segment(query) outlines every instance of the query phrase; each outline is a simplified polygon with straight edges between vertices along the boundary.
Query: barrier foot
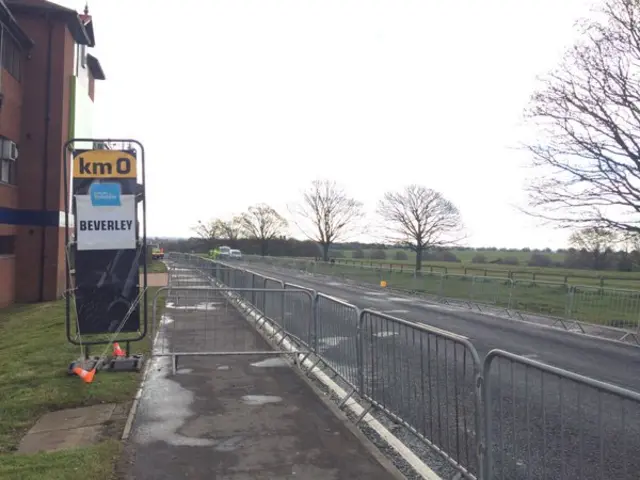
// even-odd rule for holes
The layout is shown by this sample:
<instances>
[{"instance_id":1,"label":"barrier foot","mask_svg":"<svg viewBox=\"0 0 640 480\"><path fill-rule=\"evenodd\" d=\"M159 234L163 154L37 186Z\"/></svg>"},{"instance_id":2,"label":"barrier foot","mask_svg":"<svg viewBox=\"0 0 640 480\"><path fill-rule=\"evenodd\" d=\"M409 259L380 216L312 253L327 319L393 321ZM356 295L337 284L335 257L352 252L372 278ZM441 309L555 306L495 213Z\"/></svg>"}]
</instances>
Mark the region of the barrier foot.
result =
<instances>
[{"instance_id":1,"label":"barrier foot","mask_svg":"<svg viewBox=\"0 0 640 480\"><path fill-rule=\"evenodd\" d=\"M354 394L357 391L354 389L352 389L351 392L342 399L338 406L338 408L342 409L349 399L351 399Z\"/></svg>"},{"instance_id":2,"label":"barrier foot","mask_svg":"<svg viewBox=\"0 0 640 480\"><path fill-rule=\"evenodd\" d=\"M355 423L356 427L362 421L369 412L373 409L373 405L371 404L365 409L357 419Z\"/></svg>"},{"instance_id":3,"label":"barrier foot","mask_svg":"<svg viewBox=\"0 0 640 480\"><path fill-rule=\"evenodd\" d=\"M139 354L138 355L122 356L115 356L110 359L103 368L104 371L111 372L124 372L141 371L145 360L143 355Z\"/></svg>"}]
</instances>

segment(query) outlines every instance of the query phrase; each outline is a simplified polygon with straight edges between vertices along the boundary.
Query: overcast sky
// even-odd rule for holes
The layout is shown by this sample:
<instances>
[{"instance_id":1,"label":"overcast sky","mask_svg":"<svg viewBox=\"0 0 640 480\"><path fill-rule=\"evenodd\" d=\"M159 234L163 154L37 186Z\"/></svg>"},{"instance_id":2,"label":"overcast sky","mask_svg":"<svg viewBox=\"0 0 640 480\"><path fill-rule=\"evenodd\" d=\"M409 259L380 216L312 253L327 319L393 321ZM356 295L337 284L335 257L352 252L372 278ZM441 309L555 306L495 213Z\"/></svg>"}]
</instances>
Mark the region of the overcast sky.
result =
<instances>
[{"instance_id":1,"label":"overcast sky","mask_svg":"<svg viewBox=\"0 0 640 480\"><path fill-rule=\"evenodd\" d=\"M97 85L94 132L98 136L140 138L147 150L149 235L188 236L197 221L229 216L262 201L287 215L287 205L299 199L302 191L314 178L334 178L366 206L373 224L376 203L384 192L415 182L440 191L460 207L471 246L538 247L565 247L567 233L544 227L514 209L526 200L524 192L529 156L517 147L528 131L522 127L522 112L536 84L536 77L557 64L565 48L575 40L574 21L587 13L588 0L338 0L179 0L90 0L89 7L94 19L97 45L93 52L101 61L108 80ZM84 0L57 0L61 4L83 10Z\"/></svg>"}]
</instances>

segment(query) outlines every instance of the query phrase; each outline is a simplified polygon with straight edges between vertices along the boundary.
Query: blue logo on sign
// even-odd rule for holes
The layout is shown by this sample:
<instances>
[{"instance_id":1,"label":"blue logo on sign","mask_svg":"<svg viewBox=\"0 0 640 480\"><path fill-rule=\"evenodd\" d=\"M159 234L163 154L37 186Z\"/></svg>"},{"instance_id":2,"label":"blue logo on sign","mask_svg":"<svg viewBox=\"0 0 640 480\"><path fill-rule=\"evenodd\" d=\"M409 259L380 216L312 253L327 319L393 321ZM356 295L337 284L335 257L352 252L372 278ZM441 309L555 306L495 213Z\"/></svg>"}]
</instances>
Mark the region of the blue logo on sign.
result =
<instances>
[{"instance_id":1,"label":"blue logo on sign","mask_svg":"<svg viewBox=\"0 0 640 480\"><path fill-rule=\"evenodd\" d=\"M93 206L121 206L120 198L121 192L121 187L119 183L95 183L91 185L90 190L91 202Z\"/></svg>"}]
</instances>

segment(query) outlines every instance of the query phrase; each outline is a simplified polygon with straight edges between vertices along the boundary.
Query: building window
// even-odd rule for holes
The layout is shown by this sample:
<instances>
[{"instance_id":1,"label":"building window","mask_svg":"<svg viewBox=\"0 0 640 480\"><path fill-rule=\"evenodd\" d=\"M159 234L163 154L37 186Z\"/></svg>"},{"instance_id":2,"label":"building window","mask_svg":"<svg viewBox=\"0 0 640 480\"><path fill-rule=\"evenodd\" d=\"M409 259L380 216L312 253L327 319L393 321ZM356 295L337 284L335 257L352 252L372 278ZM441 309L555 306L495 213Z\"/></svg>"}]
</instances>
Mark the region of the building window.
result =
<instances>
[{"instance_id":1,"label":"building window","mask_svg":"<svg viewBox=\"0 0 640 480\"><path fill-rule=\"evenodd\" d=\"M1 64L4 69L17 80L21 82L21 52L16 41L12 37L5 29L2 33L2 51Z\"/></svg>"},{"instance_id":2,"label":"building window","mask_svg":"<svg viewBox=\"0 0 640 480\"><path fill-rule=\"evenodd\" d=\"M14 235L4 235L0 237L0 255L15 255L16 236Z\"/></svg>"},{"instance_id":3,"label":"building window","mask_svg":"<svg viewBox=\"0 0 640 480\"><path fill-rule=\"evenodd\" d=\"M16 168L15 161L6 159L0 159L0 183L16 185Z\"/></svg>"}]
</instances>

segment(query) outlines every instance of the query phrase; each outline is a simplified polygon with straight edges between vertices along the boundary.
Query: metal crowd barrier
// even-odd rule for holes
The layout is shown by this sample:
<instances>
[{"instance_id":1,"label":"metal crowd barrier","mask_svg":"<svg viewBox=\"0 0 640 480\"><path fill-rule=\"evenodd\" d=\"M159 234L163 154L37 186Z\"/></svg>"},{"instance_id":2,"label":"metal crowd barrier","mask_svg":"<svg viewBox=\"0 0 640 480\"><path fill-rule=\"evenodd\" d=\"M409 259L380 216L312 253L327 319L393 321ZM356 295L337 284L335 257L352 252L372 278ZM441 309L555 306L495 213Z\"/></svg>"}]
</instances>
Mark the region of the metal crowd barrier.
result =
<instances>
[{"instance_id":1,"label":"metal crowd barrier","mask_svg":"<svg viewBox=\"0 0 640 480\"><path fill-rule=\"evenodd\" d=\"M466 478L511 480L537 478L560 479L597 478L636 479L640 464L640 394L506 352L494 350L482 361L469 339L423 324L418 324L368 309L363 310L336 298L234 266L191 255L171 253L168 258L175 263L170 269L170 278L179 285L217 283L231 289L244 289L235 294L264 314L285 333L314 354L365 402L403 426L440 454Z\"/></svg>"}]
</instances>

